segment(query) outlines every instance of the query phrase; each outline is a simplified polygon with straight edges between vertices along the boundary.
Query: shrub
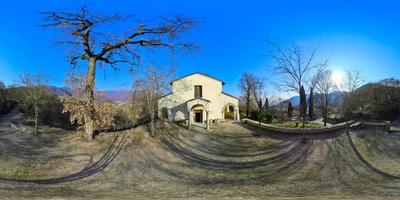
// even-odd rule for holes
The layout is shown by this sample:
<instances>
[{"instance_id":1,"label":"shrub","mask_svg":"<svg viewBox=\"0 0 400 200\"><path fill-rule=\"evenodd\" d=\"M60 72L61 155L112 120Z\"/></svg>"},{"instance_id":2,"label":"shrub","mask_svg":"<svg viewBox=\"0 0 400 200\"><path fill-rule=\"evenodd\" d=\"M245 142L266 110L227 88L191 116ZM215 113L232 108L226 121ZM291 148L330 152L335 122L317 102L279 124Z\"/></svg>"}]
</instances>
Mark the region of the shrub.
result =
<instances>
[{"instance_id":1,"label":"shrub","mask_svg":"<svg viewBox=\"0 0 400 200\"><path fill-rule=\"evenodd\" d=\"M273 120L273 115L269 114L264 114L262 117L261 121L264 123L266 123L271 124Z\"/></svg>"},{"instance_id":2,"label":"shrub","mask_svg":"<svg viewBox=\"0 0 400 200\"><path fill-rule=\"evenodd\" d=\"M263 123L270 123L268 124L272 123L274 117L273 115L268 113L269 114L262 113L260 117L261 118L260 121ZM248 117L252 120L254 120L258 121L259 119L258 114L258 112L254 111L252 112L250 112L250 117Z\"/></svg>"},{"instance_id":3,"label":"shrub","mask_svg":"<svg viewBox=\"0 0 400 200\"><path fill-rule=\"evenodd\" d=\"M94 106L95 110L94 117L94 127L96 131L108 130L114 128L113 107L113 103L106 101L94 101ZM70 117L70 122L79 126L84 126L85 123L84 118L85 112L86 110L85 105L81 98L78 98L70 96L61 96L60 99L63 105L62 113L68 113Z\"/></svg>"},{"instance_id":4,"label":"shrub","mask_svg":"<svg viewBox=\"0 0 400 200\"><path fill-rule=\"evenodd\" d=\"M136 117L136 116L132 109L132 106L128 104L121 104L116 106L113 112L114 118L114 123L115 127L113 127L117 130L130 128L134 126L135 125Z\"/></svg>"}]
</instances>

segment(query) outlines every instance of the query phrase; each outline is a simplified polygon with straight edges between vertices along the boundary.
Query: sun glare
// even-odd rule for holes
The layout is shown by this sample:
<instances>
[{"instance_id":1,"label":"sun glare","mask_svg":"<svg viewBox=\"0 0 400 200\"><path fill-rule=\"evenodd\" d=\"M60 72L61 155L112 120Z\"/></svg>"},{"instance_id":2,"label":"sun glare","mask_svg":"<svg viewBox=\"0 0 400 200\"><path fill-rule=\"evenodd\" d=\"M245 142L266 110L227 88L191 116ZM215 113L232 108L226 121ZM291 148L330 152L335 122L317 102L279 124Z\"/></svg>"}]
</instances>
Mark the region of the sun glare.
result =
<instances>
[{"instance_id":1,"label":"sun glare","mask_svg":"<svg viewBox=\"0 0 400 200\"><path fill-rule=\"evenodd\" d=\"M331 77L332 81L337 85L341 85L341 84L343 80L344 75L342 71L333 71Z\"/></svg>"}]
</instances>

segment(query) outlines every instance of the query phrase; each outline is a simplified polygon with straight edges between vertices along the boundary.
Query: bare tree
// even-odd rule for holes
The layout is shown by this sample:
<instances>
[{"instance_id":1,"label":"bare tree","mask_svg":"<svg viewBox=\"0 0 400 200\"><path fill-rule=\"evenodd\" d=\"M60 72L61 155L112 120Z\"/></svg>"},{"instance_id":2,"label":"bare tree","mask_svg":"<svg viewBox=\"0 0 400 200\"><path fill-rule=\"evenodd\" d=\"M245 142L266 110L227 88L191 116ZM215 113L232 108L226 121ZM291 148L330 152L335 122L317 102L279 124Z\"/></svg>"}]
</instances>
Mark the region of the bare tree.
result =
<instances>
[{"instance_id":1,"label":"bare tree","mask_svg":"<svg viewBox=\"0 0 400 200\"><path fill-rule=\"evenodd\" d=\"M318 61L318 55L320 46L319 44L315 47L306 47L293 44L287 48L283 48L272 42L270 43L273 49L268 55L274 62L275 66L274 68L276 73L281 74L280 79L276 83L278 87L285 91L290 92L296 92L300 95L300 91L301 87L306 87L305 93L312 91L318 81L320 71L326 67L329 59L326 59L322 61ZM305 118L303 118L303 125L305 122ZM307 101L306 103L306 108L307 110Z\"/></svg>"},{"instance_id":2,"label":"bare tree","mask_svg":"<svg viewBox=\"0 0 400 200\"><path fill-rule=\"evenodd\" d=\"M75 66L82 61L87 64L87 73L85 83L85 106L86 110L84 114L85 132L88 138L92 138L94 130L94 117L95 113L94 102L94 94L96 71L96 65L109 66L115 70L119 70L119 66L123 65L136 66L136 62L140 59L140 49L149 49L159 47L163 47L172 50L190 50L196 47L192 43L180 42L179 37L182 33L189 31L194 24L194 20L178 16L168 17L164 17L144 22L139 19L130 21L132 26L126 34L119 34L113 35L108 33L108 29L104 28L105 25L114 23L125 19L126 18L118 14L112 15L97 14L89 12L86 7L82 7L79 11L72 12L58 11L43 12L43 27L53 27L61 29L67 33L68 39L62 43L72 47L70 59L71 64Z\"/></svg>"},{"instance_id":3,"label":"bare tree","mask_svg":"<svg viewBox=\"0 0 400 200\"><path fill-rule=\"evenodd\" d=\"M346 120L346 124L348 125L348 121L352 119L353 115L353 114L356 110L358 106L358 100L359 100L355 91L363 82L363 80L361 76L361 72L357 70L352 70L346 69L345 72L344 78L340 87L341 90L343 90L342 105L342 112Z\"/></svg>"},{"instance_id":4,"label":"bare tree","mask_svg":"<svg viewBox=\"0 0 400 200\"><path fill-rule=\"evenodd\" d=\"M45 87L44 82L45 82L44 75L42 74L38 74L24 73L20 75L19 80L20 85L25 89L24 98L26 98L26 102L31 105L28 107L32 107L33 111L35 127L34 129L34 133L37 134L38 132L38 121L41 110L41 106L43 103L43 99L45 91Z\"/></svg>"},{"instance_id":5,"label":"bare tree","mask_svg":"<svg viewBox=\"0 0 400 200\"><path fill-rule=\"evenodd\" d=\"M327 117L332 108L332 99L331 94L334 90L336 87L331 77L332 77L332 72L329 70L324 70L321 74L320 78L316 85L317 92L318 92L320 97L318 98L317 105L322 114L324 125L325 127L327 122Z\"/></svg>"},{"instance_id":6,"label":"bare tree","mask_svg":"<svg viewBox=\"0 0 400 200\"><path fill-rule=\"evenodd\" d=\"M157 107L159 98L166 93L170 88L170 82L172 81L174 72L171 68L151 65L147 65L143 70L143 74L139 75L140 78L135 80L133 87L136 92L134 93L142 93L142 99L135 98L134 101L143 101L145 108L144 110L150 121L150 132L153 137L155 136L155 121L157 114Z\"/></svg>"},{"instance_id":7,"label":"bare tree","mask_svg":"<svg viewBox=\"0 0 400 200\"><path fill-rule=\"evenodd\" d=\"M252 101L255 101L255 105L258 105L257 101L259 100L259 92L263 86L263 81L259 78L253 74L251 73L244 72L240 80L239 87L245 100L246 113L246 117L249 117L250 108Z\"/></svg>"}]
</instances>

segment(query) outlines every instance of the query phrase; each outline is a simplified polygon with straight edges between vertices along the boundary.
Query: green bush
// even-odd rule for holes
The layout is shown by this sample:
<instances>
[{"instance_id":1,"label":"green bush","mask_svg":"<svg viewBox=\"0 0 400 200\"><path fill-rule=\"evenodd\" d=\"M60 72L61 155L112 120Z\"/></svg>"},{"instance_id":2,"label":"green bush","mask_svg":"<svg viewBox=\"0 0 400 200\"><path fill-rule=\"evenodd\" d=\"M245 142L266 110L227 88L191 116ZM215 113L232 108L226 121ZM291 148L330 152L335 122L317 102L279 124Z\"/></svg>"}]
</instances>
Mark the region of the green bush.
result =
<instances>
[{"instance_id":1,"label":"green bush","mask_svg":"<svg viewBox=\"0 0 400 200\"><path fill-rule=\"evenodd\" d=\"M258 120L258 112L254 111L251 111L249 114L249 118L252 120Z\"/></svg>"},{"instance_id":2,"label":"green bush","mask_svg":"<svg viewBox=\"0 0 400 200\"><path fill-rule=\"evenodd\" d=\"M261 121L264 123L266 123L271 124L273 120L273 115L269 114L264 114L262 117Z\"/></svg>"},{"instance_id":3,"label":"green bush","mask_svg":"<svg viewBox=\"0 0 400 200\"><path fill-rule=\"evenodd\" d=\"M268 114L262 113L260 117L261 119L259 120L263 123L270 123L268 124L272 123L274 116L272 114ZM252 112L250 112L250 117L249 117L250 119L258 121L258 119L259 121L258 112L254 111Z\"/></svg>"}]
</instances>

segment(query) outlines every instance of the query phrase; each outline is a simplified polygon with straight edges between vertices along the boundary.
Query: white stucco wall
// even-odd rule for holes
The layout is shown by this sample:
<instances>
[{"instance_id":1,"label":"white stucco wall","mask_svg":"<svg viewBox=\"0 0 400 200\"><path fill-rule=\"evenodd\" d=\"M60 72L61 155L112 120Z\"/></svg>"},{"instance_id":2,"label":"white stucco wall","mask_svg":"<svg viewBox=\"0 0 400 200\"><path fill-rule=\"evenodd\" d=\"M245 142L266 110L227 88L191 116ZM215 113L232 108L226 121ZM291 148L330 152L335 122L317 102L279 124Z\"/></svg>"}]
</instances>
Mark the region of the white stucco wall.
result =
<instances>
[{"instance_id":1,"label":"white stucco wall","mask_svg":"<svg viewBox=\"0 0 400 200\"><path fill-rule=\"evenodd\" d=\"M202 98L210 101L207 108L209 112L209 119L223 119L223 108L228 104L232 104L237 110L239 105L238 99L235 98L222 93L222 82L202 74L194 74L177 80L172 83L172 94L163 97L159 99L158 105L159 111L159 115L161 118L161 109L165 107L169 110L169 120L173 121L182 120L182 116L183 117L188 120L188 111L186 101L194 99L194 85L202 85ZM205 113L202 114L205 116Z\"/></svg>"}]
</instances>

